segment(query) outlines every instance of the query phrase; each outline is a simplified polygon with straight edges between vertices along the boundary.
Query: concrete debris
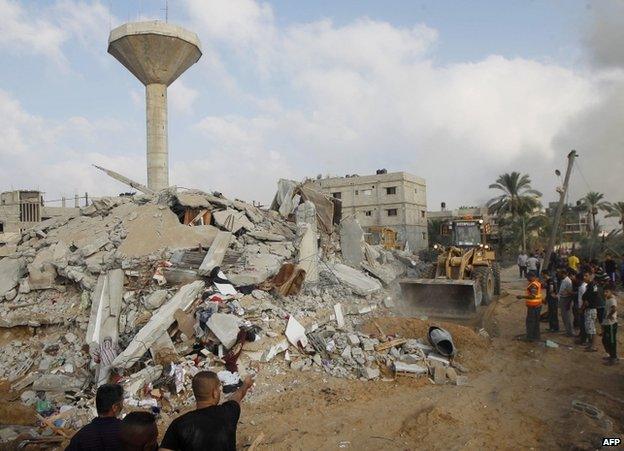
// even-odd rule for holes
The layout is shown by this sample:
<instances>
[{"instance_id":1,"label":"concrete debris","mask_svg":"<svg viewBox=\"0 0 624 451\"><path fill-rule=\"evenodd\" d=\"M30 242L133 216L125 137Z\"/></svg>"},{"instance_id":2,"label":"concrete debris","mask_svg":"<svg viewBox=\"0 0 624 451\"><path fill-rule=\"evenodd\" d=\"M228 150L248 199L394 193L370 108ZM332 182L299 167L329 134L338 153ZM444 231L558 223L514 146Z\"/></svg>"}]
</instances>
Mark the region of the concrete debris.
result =
<instances>
[{"instance_id":1,"label":"concrete debris","mask_svg":"<svg viewBox=\"0 0 624 451\"><path fill-rule=\"evenodd\" d=\"M383 288L377 280L367 276L362 272L343 264L337 263L327 265L331 273L341 282L348 286L355 293L362 296L367 296L378 292Z\"/></svg>"},{"instance_id":2,"label":"concrete debris","mask_svg":"<svg viewBox=\"0 0 624 451\"><path fill-rule=\"evenodd\" d=\"M168 295L168 290L161 289L153 292L144 298L143 304L146 308L150 310L154 310L160 308L164 303L167 299Z\"/></svg>"},{"instance_id":3,"label":"concrete debris","mask_svg":"<svg viewBox=\"0 0 624 451\"><path fill-rule=\"evenodd\" d=\"M0 296L3 296L18 285L19 281L26 273L26 269L25 260L17 258L15 259L6 257L0 260Z\"/></svg>"},{"instance_id":4,"label":"concrete debris","mask_svg":"<svg viewBox=\"0 0 624 451\"><path fill-rule=\"evenodd\" d=\"M272 241L277 242L284 241L287 239L282 235L264 231L250 231L247 235L251 236L261 241Z\"/></svg>"},{"instance_id":5,"label":"concrete debris","mask_svg":"<svg viewBox=\"0 0 624 451\"><path fill-rule=\"evenodd\" d=\"M297 347L300 345L304 348L307 346L308 342L305 332L305 328L292 316L290 316L286 327L285 334L288 340L293 346Z\"/></svg>"},{"instance_id":6,"label":"concrete debris","mask_svg":"<svg viewBox=\"0 0 624 451\"><path fill-rule=\"evenodd\" d=\"M306 282L316 283L319 279L318 258L319 251L315 229L312 225L306 223L298 224L298 229L297 234L299 238L298 247L299 247L298 262L299 266L306 272Z\"/></svg>"},{"instance_id":7,"label":"concrete debris","mask_svg":"<svg viewBox=\"0 0 624 451\"><path fill-rule=\"evenodd\" d=\"M84 384L83 380L68 375L58 374L44 374L34 381L32 387L34 391L58 392L77 391L81 389Z\"/></svg>"},{"instance_id":8,"label":"concrete debris","mask_svg":"<svg viewBox=\"0 0 624 451\"><path fill-rule=\"evenodd\" d=\"M4 241L3 252L13 245L8 255L0 253L0 327L52 325L20 339L0 344L0 378L8 379L24 404L36 405L42 391L55 409L65 405L79 413L66 418L72 428L92 415L94 389L101 376L98 352L106 337L114 341L117 354L110 367L126 387L128 406L158 407L165 398L177 409L188 406L191 376L204 369L219 372L226 369L236 375L235 365L244 375L261 364L277 376L283 369L320 372L332 377L375 379L394 367L431 366L438 357L421 341L392 336L376 338L359 332L359 326L372 311L384 315L386 299L396 296L387 286L417 258L411 254L400 258L378 246L364 245L356 221L344 220L341 235L334 223L334 202L305 188L284 180L276 197L277 209L268 210L214 193L168 189L146 195L97 198L74 215L47 220ZM375 348L390 343L383 351Z\"/></svg>"},{"instance_id":9,"label":"concrete debris","mask_svg":"<svg viewBox=\"0 0 624 451\"><path fill-rule=\"evenodd\" d=\"M394 361L394 369L396 372L400 372L418 374L424 374L428 373L427 367L421 365L405 363L401 361Z\"/></svg>"},{"instance_id":10,"label":"concrete debris","mask_svg":"<svg viewBox=\"0 0 624 451\"><path fill-rule=\"evenodd\" d=\"M95 344L101 344L104 338L110 337L115 344L118 340L118 321L120 312L123 293L124 274L122 269L117 269L110 271L99 277L96 287L92 297L90 318L86 334L86 343L90 345Z\"/></svg>"},{"instance_id":11,"label":"concrete debris","mask_svg":"<svg viewBox=\"0 0 624 451\"><path fill-rule=\"evenodd\" d=\"M173 315L177 309L186 310L198 297L205 285L203 281L196 281L182 287L179 291L151 317L148 323L144 326L140 330L122 353L117 356L112 363L112 367L117 368L128 368L133 365L135 360L141 357L153 344L159 337L163 330L169 327L174 321Z\"/></svg>"},{"instance_id":12,"label":"concrete debris","mask_svg":"<svg viewBox=\"0 0 624 451\"><path fill-rule=\"evenodd\" d=\"M245 213L232 209L225 209L227 210L217 211L213 213L214 220L217 225L223 229L232 233L235 233L244 228L248 231L253 229L254 225L247 217Z\"/></svg>"},{"instance_id":13,"label":"concrete debris","mask_svg":"<svg viewBox=\"0 0 624 451\"><path fill-rule=\"evenodd\" d=\"M206 326L211 330L220 341L226 349L232 348L236 342L238 337L240 320L235 315L219 313L215 313L210 316Z\"/></svg>"},{"instance_id":14,"label":"concrete debris","mask_svg":"<svg viewBox=\"0 0 624 451\"><path fill-rule=\"evenodd\" d=\"M346 263L357 268L364 258L364 254L362 248L364 244L364 232L357 219L352 217L344 219L343 220L340 225L340 243L342 255Z\"/></svg>"}]
</instances>

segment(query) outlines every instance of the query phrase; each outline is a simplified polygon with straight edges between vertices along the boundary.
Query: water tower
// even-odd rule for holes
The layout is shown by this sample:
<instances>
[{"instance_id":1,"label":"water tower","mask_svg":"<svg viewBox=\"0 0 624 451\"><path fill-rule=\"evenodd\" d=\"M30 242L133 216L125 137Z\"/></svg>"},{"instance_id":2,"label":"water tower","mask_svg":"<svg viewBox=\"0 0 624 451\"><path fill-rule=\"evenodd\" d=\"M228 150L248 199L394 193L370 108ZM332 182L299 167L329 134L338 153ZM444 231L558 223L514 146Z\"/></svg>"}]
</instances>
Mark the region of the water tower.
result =
<instances>
[{"instance_id":1,"label":"water tower","mask_svg":"<svg viewBox=\"0 0 624 451\"><path fill-rule=\"evenodd\" d=\"M169 187L168 162L167 101L167 87L202 56L199 37L194 33L177 26L157 21L127 23L114 29L110 32L108 51L145 85L146 89L147 155L147 186L156 191Z\"/></svg>"}]
</instances>

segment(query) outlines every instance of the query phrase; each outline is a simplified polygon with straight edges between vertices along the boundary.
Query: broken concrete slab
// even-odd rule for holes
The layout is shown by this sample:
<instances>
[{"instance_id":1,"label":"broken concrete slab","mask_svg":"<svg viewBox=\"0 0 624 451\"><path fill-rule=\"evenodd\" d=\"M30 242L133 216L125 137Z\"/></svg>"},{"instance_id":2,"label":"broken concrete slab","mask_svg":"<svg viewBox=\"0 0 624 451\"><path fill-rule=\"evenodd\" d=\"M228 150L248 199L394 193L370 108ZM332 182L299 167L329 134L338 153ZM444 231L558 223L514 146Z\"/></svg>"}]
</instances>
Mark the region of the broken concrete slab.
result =
<instances>
[{"instance_id":1,"label":"broken concrete slab","mask_svg":"<svg viewBox=\"0 0 624 451\"><path fill-rule=\"evenodd\" d=\"M125 214L123 224L128 233L117 250L126 257L139 257L146 256L167 248L171 250L186 249L193 249L199 245L209 248L219 230L215 227L208 225L190 227L180 223L177 216L168 208L161 210L158 205L148 204L147 205L135 206ZM137 213L136 219L130 221L129 217L131 213ZM114 210L127 207L124 205Z\"/></svg>"},{"instance_id":2,"label":"broken concrete slab","mask_svg":"<svg viewBox=\"0 0 624 451\"><path fill-rule=\"evenodd\" d=\"M364 258L364 254L362 248L364 244L364 232L356 218L345 218L340 225L340 245L343 258L346 263L357 268Z\"/></svg>"},{"instance_id":3,"label":"broken concrete slab","mask_svg":"<svg viewBox=\"0 0 624 451\"><path fill-rule=\"evenodd\" d=\"M381 281L383 285L387 286L395 280L396 274L392 268L388 265L371 265L363 261L360 266L367 272Z\"/></svg>"},{"instance_id":4,"label":"broken concrete slab","mask_svg":"<svg viewBox=\"0 0 624 451\"><path fill-rule=\"evenodd\" d=\"M317 238L315 228L309 224L305 223L302 223L297 226L298 228L297 234L299 239L299 245L298 266L302 268L306 273L305 281L313 283L319 281L319 273L318 264L319 254Z\"/></svg>"},{"instance_id":5,"label":"broken concrete slab","mask_svg":"<svg viewBox=\"0 0 624 451\"><path fill-rule=\"evenodd\" d=\"M131 396L135 396L140 389L147 385L157 380L162 374L163 367L160 364L155 366L149 366L133 374L123 383L124 389L124 393Z\"/></svg>"},{"instance_id":6,"label":"broken concrete slab","mask_svg":"<svg viewBox=\"0 0 624 451\"><path fill-rule=\"evenodd\" d=\"M84 384L84 380L74 377L61 374L44 374L34 381L32 387L33 391L59 392L72 391L77 391L81 389Z\"/></svg>"},{"instance_id":7,"label":"broken concrete slab","mask_svg":"<svg viewBox=\"0 0 624 451\"><path fill-rule=\"evenodd\" d=\"M150 310L152 310L160 308L166 300L168 295L168 290L157 290L152 293L143 299L143 305Z\"/></svg>"},{"instance_id":8,"label":"broken concrete slab","mask_svg":"<svg viewBox=\"0 0 624 451\"><path fill-rule=\"evenodd\" d=\"M435 384L444 384L446 380L446 370L444 366L439 364L435 364L433 368L433 372L434 380Z\"/></svg>"},{"instance_id":9,"label":"broken concrete slab","mask_svg":"<svg viewBox=\"0 0 624 451\"><path fill-rule=\"evenodd\" d=\"M399 372L403 372L417 374L424 374L428 373L427 367L421 365L405 363L400 361L394 361L394 367L395 371Z\"/></svg>"},{"instance_id":10,"label":"broken concrete slab","mask_svg":"<svg viewBox=\"0 0 624 451\"><path fill-rule=\"evenodd\" d=\"M86 258L94 254L109 243L111 242L107 234L102 234L97 236L96 236L86 245L80 248L79 251L82 257Z\"/></svg>"},{"instance_id":11,"label":"broken concrete slab","mask_svg":"<svg viewBox=\"0 0 624 451\"><path fill-rule=\"evenodd\" d=\"M307 346L308 340L306 336L305 329L293 316L290 316L287 325L285 332L286 337L293 346L298 347L300 342L302 347Z\"/></svg>"},{"instance_id":12,"label":"broken concrete slab","mask_svg":"<svg viewBox=\"0 0 624 451\"><path fill-rule=\"evenodd\" d=\"M278 234L260 230L252 231L246 234L261 241L270 241L277 242L284 241L287 239L282 235Z\"/></svg>"},{"instance_id":13,"label":"broken concrete slab","mask_svg":"<svg viewBox=\"0 0 624 451\"><path fill-rule=\"evenodd\" d=\"M3 296L18 285L19 281L26 273L26 265L24 260L20 258L16 259L5 257L0 260L0 296Z\"/></svg>"},{"instance_id":14,"label":"broken concrete slab","mask_svg":"<svg viewBox=\"0 0 624 451\"><path fill-rule=\"evenodd\" d=\"M334 305L334 312L336 321L339 328L344 328L345 326L345 322L343 314L342 307L340 303L338 303Z\"/></svg>"},{"instance_id":15,"label":"broken concrete slab","mask_svg":"<svg viewBox=\"0 0 624 451\"><path fill-rule=\"evenodd\" d=\"M298 197L296 203L293 199L295 190L297 186L297 183L291 180L283 179L278 179L278 188L271 208L278 210L281 216L287 218L293 211L298 202Z\"/></svg>"},{"instance_id":16,"label":"broken concrete slab","mask_svg":"<svg viewBox=\"0 0 624 451\"><path fill-rule=\"evenodd\" d=\"M378 368L374 368L369 366L363 366L361 369L361 376L369 380L374 379L380 377L380 371Z\"/></svg>"},{"instance_id":17,"label":"broken concrete slab","mask_svg":"<svg viewBox=\"0 0 624 451\"><path fill-rule=\"evenodd\" d=\"M264 219L262 214L258 208L252 205L246 204L245 205L244 210L250 220L255 223L260 223Z\"/></svg>"},{"instance_id":18,"label":"broken concrete slab","mask_svg":"<svg viewBox=\"0 0 624 451\"><path fill-rule=\"evenodd\" d=\"M208 275L216 267L222 264L226 251L229 246L232 239L232 233L224 231L219 231L204 258L198 270L198 274L203 275Z\"/></svg>"},{"instance_id":19,"label":"broken concrete slab","mask_svg":"<svg viewBox=\"0 0 624 451\"><path fill-rule=\"evenodd\" d=\"M229 209L213 212L213 216L215 223L220 227L232 233L236 233L243 228L249 231L254 228L254 224L246 217L245 213L233 209Z\"/></svg>"},{"instance_id":20,"label":"broken concrete slab","mask_svg":"<svg viewBox=\"0 0 624 451\"><path fill-rule=\"evenodd\" d=\"M160 365L165 365L177 360L178 355L172 340L168 332L164 331L160 336L153 344L150 348L150 353L154 362Z\"/></svg>"},{"instance_id":21,"label":"broken concrete slab","mask_svg":"<svg viewBox=\"0 0 624 451\"><path fill-rule=\"evenodd\" d=\"M95 344L101 344L104 338L110 337L114 343L117 343L119 331L118 326L122 300L123 296L124 272L120 269L115 269L99 276L95 290L92 295L91 308L90 317L85 338L86 343L90 345Z\"/></svg>"},{"instance_id":22,"label":"broken concrete slab","mask_svg":"<svg viewBox=\"0 0 624 451\"><path fill-rule=\"evenodd\" d=\"M272 346L262 354L261 359L262 362L268 362L273 359L277 355L288 350L289 345L288 341L285 339Z\"/></svg>"},{"instance_id":23,"label":"broken concrete slab","mask_svg":"<svg viewBox=\"0 0 624 451\"><path fill-rule=\"evenodd\" d=\"M380 282L368 276L360 271L343 264L338 263L328 264L328 265L332 274L336 276L338 280L346 285L355 293L362 296L366 296L377 292L382 289Z\"/></svg>"},{"instance_id":24,"label":"broken concrete slab","mask_svg":"<svg viewBox=\"0 0 624 451\"><path fill-rule=\"evenodd\" d=\"M219 313L213 313L207 322L207 326L221 342L226 349L230 349L236 342L239 331L240 319L234 315Z\"/></svg>"},{"instance_id":25,"label":"broken concrete slab","mask_svg":"<svg viewBox=\"0 0 624 451\"><path fill-rule=\"evenodd\" d=\"M177 309L187 310L197 298L202 291L205 285L203 281L196 281L180 288L178 292L157 311L152 316L148 322L136 335L125 350L116 357L111 366L117 368L128 368L147 351L166 329L173 323L174 319L173 314Z\"/></svg>"},{"instance_id":26,"label":"broken concrete slab","mask_svg":"<svg viewBox=\"0 0 624 451\"><path fill-rule=\"evenodd\" d=\"M245 269L241 270L233 271L226 273L226 277L234 286L257 285L266 280L270 277L278 273L284 258L276 255L260 253L262 254L251 254L245 256Z\"/></svg>"}]
</instances>

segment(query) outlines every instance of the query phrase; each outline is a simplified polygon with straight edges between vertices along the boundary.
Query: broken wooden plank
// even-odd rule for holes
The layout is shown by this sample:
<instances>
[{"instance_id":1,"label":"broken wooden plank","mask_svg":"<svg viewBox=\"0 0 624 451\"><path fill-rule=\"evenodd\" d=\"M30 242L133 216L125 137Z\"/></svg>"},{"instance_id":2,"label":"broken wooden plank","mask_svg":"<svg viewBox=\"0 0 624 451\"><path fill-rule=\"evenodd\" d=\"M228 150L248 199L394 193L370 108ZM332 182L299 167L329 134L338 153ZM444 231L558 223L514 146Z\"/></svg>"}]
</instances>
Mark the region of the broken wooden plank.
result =
<instances>
[{"instance_id":1,"label":"broken wooden plank","mask_svg":"<svg viewBox=\"0 0 624 451\"><path fill-rule=\"evenodd\" d=\"M397 346L399 346L407 342L407 339L403 338L399 338L401 339L395 339L375 346L375 350L378 351L382 351Z\"/></svg>"},{"instance_id":2,"label":"broken wooden plank","mask_svg":"<svg viewBox=\"0 0 624 451\"><path fill-rule=\"evenodd\" d=\"M231 232L219 231L216 236L198 270L198 274L203 275L208 275L216 267L221 265L232 238Z\"/></svg>"}]
</instances>

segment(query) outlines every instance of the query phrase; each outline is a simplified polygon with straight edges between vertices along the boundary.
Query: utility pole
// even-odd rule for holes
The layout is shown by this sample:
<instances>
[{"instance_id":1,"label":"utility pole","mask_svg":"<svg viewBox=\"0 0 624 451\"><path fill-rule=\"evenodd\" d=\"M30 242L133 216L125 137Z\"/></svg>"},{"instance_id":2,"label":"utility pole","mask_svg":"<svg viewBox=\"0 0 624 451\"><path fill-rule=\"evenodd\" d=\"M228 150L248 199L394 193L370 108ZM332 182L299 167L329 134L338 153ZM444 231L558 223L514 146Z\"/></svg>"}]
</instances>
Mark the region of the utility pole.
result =
<instances>
[{"instance_id":1,"label":"utility pole","mask_svg":"<svg viewBox=\"0 0 624 451\"><path fill-rule=\"evenodd\" d=\"M567 155L568 163L563 185L563 188L558 189L560 196L559 201L553 222L551 233L544 257L543 266L548 267L550 260L550 256L553 251L563 209L568 188L568 185L574 160L578 156L575 150L573 150Z\"/></svg>"}]
</instances>

